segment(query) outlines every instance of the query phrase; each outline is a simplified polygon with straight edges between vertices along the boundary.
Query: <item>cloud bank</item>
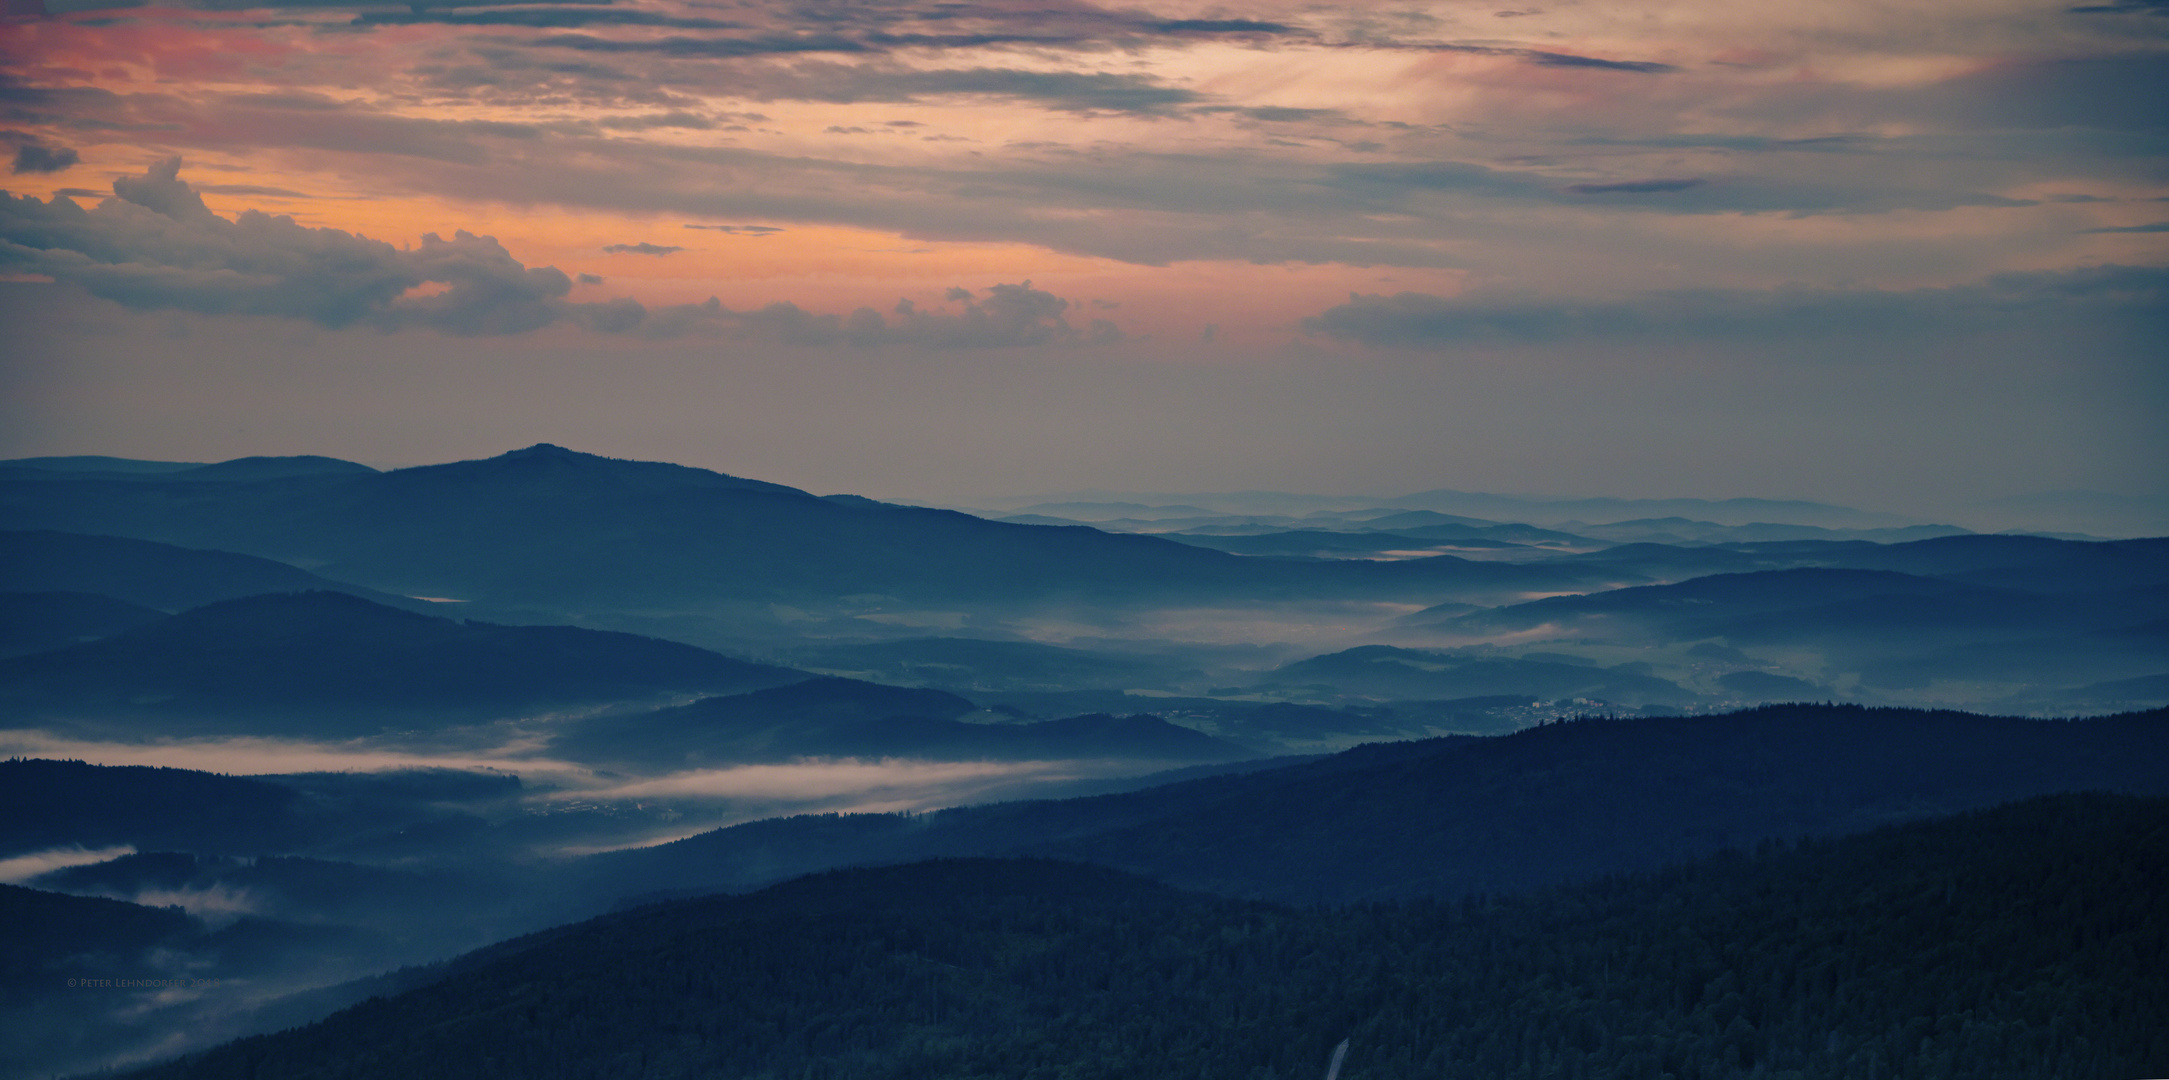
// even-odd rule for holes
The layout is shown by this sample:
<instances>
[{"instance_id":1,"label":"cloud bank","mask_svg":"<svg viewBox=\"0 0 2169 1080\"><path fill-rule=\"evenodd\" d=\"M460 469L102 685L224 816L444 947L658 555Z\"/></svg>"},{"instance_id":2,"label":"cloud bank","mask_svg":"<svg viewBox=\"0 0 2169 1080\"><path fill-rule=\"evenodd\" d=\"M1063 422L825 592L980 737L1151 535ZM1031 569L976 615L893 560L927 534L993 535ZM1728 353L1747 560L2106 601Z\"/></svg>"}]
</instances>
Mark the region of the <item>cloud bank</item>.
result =
<instances>
[{"instance_id":1,"label":"cloud bank","mask_svg":"<svg viewBox=\"0 0 2169 1080\"><path fill-rule=\"evenodd\" d=\"M524 266L493 238L458 230L449 241L432 232L408 249L335 229L304 227L289 217L249 210L230 221L212 212L179 174L181 159L175 156L113 183L114 196L87 210L62 195L47 201L0 192L0 267L76 285L97 296L141 310L175 309L210 315L252 315L303 319L325 327L424 328L459 336L520 334L563 323L602 333L665 338L699 334L799 345L907 345L931 348L981 348L1120 341L1120 328L1099 317L1073 328L1065 315L1070 301L1024 283L993 285L983 298L958 287L950 291L960 310L920 310L905 300L889 316L864 306L845 316L810 312L787 300L739 312L716 301L651 308L628 298L586 303L567 300L575 279L556 268ZM665 256L685 249L645 242L606 246L605 252Z\"/></svg>"},{"instance_id":2,"label":"cloud bank","mask_svg":"<svg viewBox=\"0 0 2169 1080\"><path fill-rule=\"evenodd\" d=\"M2038 326L2045 321L2119 322L2169 333L2169 266L2109 266L2072 271L2004 274L1967 286L1905 290L1850 289L1704 290L1657 292L1610 304L1440 296L1407 292L1392 295L1352 294L1347 302L1301 320L1304 331L1337 340L1387 347L1417 347L1477 343L1535 343L1570 340L1697 339L1792 340L1867 336L1885 340L1979 330L1999 323Z\"/></svg>"}]
</instances>

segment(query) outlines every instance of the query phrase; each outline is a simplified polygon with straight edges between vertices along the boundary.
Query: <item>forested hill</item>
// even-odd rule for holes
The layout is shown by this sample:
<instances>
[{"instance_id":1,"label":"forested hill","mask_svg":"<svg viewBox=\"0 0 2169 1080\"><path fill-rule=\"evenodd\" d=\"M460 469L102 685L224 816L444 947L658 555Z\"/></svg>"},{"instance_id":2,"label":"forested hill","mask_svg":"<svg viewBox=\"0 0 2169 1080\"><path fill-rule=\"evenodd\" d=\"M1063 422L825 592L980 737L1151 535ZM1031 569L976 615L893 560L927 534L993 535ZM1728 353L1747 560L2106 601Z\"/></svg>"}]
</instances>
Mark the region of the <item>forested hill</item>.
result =
<instances>
[{"instance_id":1,"label":"forested hill","mask_svg":"<svg viewBox=\"0 0 2169 1080\"><path fill-rule=\"evenodd\" d=\"M650 848L594 855L585 871L604 891L737 890L828 867L961 855L1037 855L1095 863L1225 895L1303 903L1509 892L1655 867L1770 838L1839 834L2059 792L2100 790L2169 796L2169 709L2070 722L1840 705L1784 705L1714 716L1573 720L1486 739L1442 739L1366 746L1306 764L1090 798L954 808L932 814L804 817L749 823Z\"/></svg>"},{"instance_id":2,"label":"forested hill","mask_svg":"<svg viewBox=\"0 0 2169 1080\"><path fill-rule=\"evenodd\" d=\"M926 1077L1229 1078L1316 1077L1339 1039L1350 1038L1345 1080L1408 1076L1831 1077L2126 1079L2169 1074L2169 913L2157 893L2169 873L2169 800L2069 794L1841 839L1766 846L1668 870L1516 898L1303 910L1184 894L1102 869L1038 861L957 860L824 874L754 894L657 905L512 942L436 984L355 1007L306 1028L249 1039L134 1075L148 1080L223 1077L821 1077L833 1080L921 1080Z\"/></svg>"},{"instance_id":3,"label":"forested hill","mask_svg":"<svg viewBox=\"0 0 2169 1080\"><path fill-rule=\"evenodd\" d=\"M238 552L313 566L328 576L404 595L454 597L488 605L584 610L751 600L825 603L858 593L927 600L1009 603L1051 597L1098 598L1433 595L1446 584L1484 583L1518 591L1598 586L1617 570L1468 563L1451 557L1400 563L1303 563L1252 560L1149 536L993 522L959 513L850 499L820 498L799 489L664 463L620 461L543 444L484 460L358 474L328 473L249 482L0 469L0 517L22 528L55 529Z\"/></svg>"},{"instance_id":4,"label":"forested hill","mask_svg":"<svg viewBox=\"0 0 2169 1080\"><path fill-rule=\"evenodd\" d=\"M804 680L805 672L729 658L694 646L625 633L566 626L510 626L446 619L397 609L339 592L315 591L252 596L212 603L99 640L29 656L0 659L0 719L111 728L126 732L366 735L400 724L489 719L542 708L663 699L668 693L740 693Z\"/></svg>"}]
</instances>

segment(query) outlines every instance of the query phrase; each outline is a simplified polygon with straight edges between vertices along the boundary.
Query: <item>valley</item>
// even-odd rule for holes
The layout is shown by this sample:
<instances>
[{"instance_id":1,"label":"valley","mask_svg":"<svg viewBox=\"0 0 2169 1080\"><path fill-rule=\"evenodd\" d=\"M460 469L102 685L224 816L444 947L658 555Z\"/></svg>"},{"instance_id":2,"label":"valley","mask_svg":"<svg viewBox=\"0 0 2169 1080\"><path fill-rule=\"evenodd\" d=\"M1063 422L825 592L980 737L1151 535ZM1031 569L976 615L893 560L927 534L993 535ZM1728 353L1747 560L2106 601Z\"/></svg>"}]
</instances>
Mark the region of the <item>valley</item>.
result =
<instances>
[{"instance_id":1,"label":"valley","mask_svg":"<svg viewBox=\"0 0 2169 1080\"><path fill-rule=\"evenodd\" d=\"M2098 1068L2161 1060L2158 1044L2122 1028L2066 1037L2040 1001L2114 1001L2120 1016L2162 998L2160 977L2116 960L2161 941L2160 918L2114 913L2118 876L2158 862L2169 754L2169 540L1966 533L1812 504L1613 506L1645 516L1590 526L1597 503L1554 507L1536 523L1461 516L1481 499L1432 493L1367 508L1039 502L1011 515L904 506L542 445L484 460L388 471L315 457L162 468L0 463L0 893L13 951L0 996L0 1073L31 1078L187 1059L146 1076L383 1074L542 1075L539 1053L576 1075L1028 1073L1037 1068L1283 1076L1350 1036L1352 1075L1569 1057L1614 1075L1765 1067L1818 1076L1874 1067L1940 1077L2007 1053ZM1645 948L1647 911L1702 909L1731 894L1792 897L1774 920L1869 919L1854 901L1800 883L1834 873L1911 902L1983 873L2020 904L2103 906L2097 967L1961 967L1963 979L2046 979L2036 996L1968 1004L1979 1028L1894 1039L1876 1018L1943 940L1890 928L1907 942L1866 969L1845 943L1760 924L1737 931L1746 967ZM651 1001L661 991L609 950L675 956L708 995L789 995L758 1037L655 1007L576 1005L584 993ZM920 948L812 955L810 920L835 919L865 942L940 938L963 982L919 981ZM2029 884L2040 850L1981 839L1998 828L2135 854L2073 865L2069 898ZM1076 999L1096 979L1179 1001L1217 1035L1144 1032L1130 998ZM1472 1009L1528 1012L1527 1036L1477 1024L1427 1050L1418 1035ZM418 1008L488 1060L382 1034ZM1157 925L1191 943L1133 954L1095 940ZM599 1017L564 1045L536 1041L550 1007ZM1980 907L1939 933L2032 935ZM1244 997L1227 973L1269 971L1288 996ZM1798 999L1781 967L1851 972ZM925 922L984 892L987 923ZM1163 990L1178 953L1217 974ZM1686 999L1660 988L1680 964L1704 972ZM1530 997L1502 972L1578 988ZM1085 1068L1076 1042L1133 1048ZM489 998L537 1001L509 1028ZM1322 948L1346 955L1332 968L1283 958ZM1813 1020L1859 994L1888 1004ZM777 967L834 974L783 988ZM543 971L585 971L560 998Z\"/></svg>"}]
</instances>

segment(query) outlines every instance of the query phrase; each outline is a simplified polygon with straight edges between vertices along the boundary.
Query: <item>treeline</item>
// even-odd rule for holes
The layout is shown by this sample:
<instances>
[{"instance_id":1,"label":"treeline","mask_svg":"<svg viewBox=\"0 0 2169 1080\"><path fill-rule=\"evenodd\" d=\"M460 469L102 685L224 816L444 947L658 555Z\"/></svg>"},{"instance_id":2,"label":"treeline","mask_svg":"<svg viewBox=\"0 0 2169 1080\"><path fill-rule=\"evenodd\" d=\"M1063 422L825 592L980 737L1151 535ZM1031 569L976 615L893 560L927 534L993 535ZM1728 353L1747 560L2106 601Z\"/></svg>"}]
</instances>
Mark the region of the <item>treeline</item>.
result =
<instances>
[{"instance_id":1,"label":"treeline","mask_svg":"<svg viewBox=\"0 0 2169 1080\"><path fill-rule=\"evenodd\" d=\"M2169 873L2169 800L2070 794L1842 839L1770 845L1666 870L1518 897L1304 909L1191 895L1105 869L1037 860L955 860L815 875L747 896L658 904L498 946L430 986L352 1008L309 1027L243 1041L138 1074L144 1077L728 1077L752 1080L1091 1080L1144 1077L1256 1080L1320 1076L1333 1044L1353 1039L1343 1077L1630 1078L2120 1078L2169 1074L2169 910L2158 894Z\"/></svg>"},{"instance_id":2,"label":"treeline","mask_svg":"<svg viewBox=\"0 0 2169 1080\"><path fill-rule=\"evenodd\" d=\"M1036 856L1091 863L1214 894L1300 905L1512 893L1678 863L1773 838L1840 835L2060 792L2108 791L2147 796L2169 795L2169 709L2068 722L1839 705L1782 705L1717 715L1582 720L1544 725L1497 738L1453 738L1369 745L1303 764L1091 798L959 807L915 817L863 815L777 819L726 828L662 846L601 854L579 869L602 895L741 891L828 867L950 856Z\"/></svg>"}]
</instances>

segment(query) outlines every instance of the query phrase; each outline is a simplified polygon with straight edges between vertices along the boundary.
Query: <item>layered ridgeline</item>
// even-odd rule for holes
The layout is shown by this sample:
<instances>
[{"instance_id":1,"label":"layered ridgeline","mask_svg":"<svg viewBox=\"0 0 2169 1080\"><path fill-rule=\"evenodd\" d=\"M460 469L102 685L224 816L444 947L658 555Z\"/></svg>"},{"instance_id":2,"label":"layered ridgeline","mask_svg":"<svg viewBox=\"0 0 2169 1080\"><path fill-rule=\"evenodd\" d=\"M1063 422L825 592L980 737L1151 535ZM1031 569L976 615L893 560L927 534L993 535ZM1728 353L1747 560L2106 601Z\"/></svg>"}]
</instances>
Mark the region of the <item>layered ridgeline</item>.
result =
<instances>
[{"instance_id":1,"label":"layered ridgeline","mask_svg":"<svg viewBox=\"0 0 2169 1080\"><path fill-rule=\"evenodd\" d=\"M1642 869L1769 839L1832 835L2055 792L2091 790L2169 796L2169 710L2067 722L1840 706L1779 706L1716 716L1572 721L1493 738L1459 737L1369 745L1339 754L1079 798L1001 802L915 814L814 814L746 822L670 843L549 862L548 906L570 916L647 895L754 888L820 869L944 856L1029 854L1095 862L1193 888L1285 902L1350 901L1511 891ZM190 852L221 857L295 856L399 865L475 865L493 852L506 859L584 838L592 819L501 775L449 772L234 778L180 770L25 761L0 763L0 858L65 848ZM814 695L818 682L712 702L723 713L763 697L795 698L809 733L862 724L916 693L922 713L946 696L845 683L836 697ZM683 822L695 805L654 790L637 796L647 809L601 807L605 821ZM764 739L789 732L794 722L765 718L715 738ZM696 707L647 715L703 720ZM643 732L635 727L623 753L636 753ZM1031 724L1009 737L1036 738Z\"/></svg>"},{"instance_id":2,"label":"layered ridgeline","mask_svg":"<svg viewBox=\"0 0 2169 1080\"><path fill-rule=\"evenodd\" d=\"M0 466L0 518L24 532L0 535L0 587L33 596L0 598L17 627L0 650L25 653L126 630L144 615L114 602L170 612L254 593L330 590L501 623L559 623L631 631L874 680L1015 695L1121 690L1343 707L1514 695L1663 708L1710 708L1804 698L2064 715L2152 707L2169 699L2169 540L2093 542L2032 536L1921 535L1904 529L1804 530L1809 539L1739 539L1785 529L1586 531L1669 538L1630 543L1410 509L1325 518L1273 541L1227 523L1176 539L1073 525L1034 525L805 491L678 465L614 460L541 445L489 459L382 472L326 459L263 459L160 470L141 463L33 461ZM1409 649L1390 664L1451 669L1457 677L1383 683L1377 654L1287 671L1301 642ZM1511 728L1497 709L1484 725L1436 722L1456 710L1423 706L1388 724L1356 724L1336 736ZM1146 711L1130 703L1002 699L1040 717ZM1027 654L1065 636L1093 649ZM1758 503L1739 512L1813 509Z\"/></svg>"},{"instance_id":3,"label":"layered ridgeline","mask_svg":"<svg viewBox=\"0 0 2169 1080\"><path fill-rule=\"evenodd\" d=\"M1024 855L1084 861L1234 898L1303 902L1490 896L1656 868L1722 850L1974 809L2047 792L2098 790L2169 796L2169 713L2044 722L1860 707L1797 706L1710 717L1607 719L1551 724L1507 736L1379 744L1305 762L1086 798L992 804L917 815L813 815L748 823L649 848L549 859L522 853L579 836L580 817L507 777L448 772L254 777L32 761L0 762L0 857L55 864L25 883L38 890L188 907L193 919L138 947L69 947L19 971L21 995L0 1017L0 1052L25 1076L94 1067L220 1036L282 1027L407 983L396 979L281 998L335 974L382 970L649 899L755 888L808 872L942 856ZM946 694L845 684L840 695L795 698L804 723L850 720L843 702L911 702L919 712L958 707ZM171 995L164 986L55 998L65 977L167 979L181 975L228 980L219 994ZM83 916L133 927L131 909L99 908ZM645 794L648 813L673 813L668 795Z\"/></svg>"},{"instance_id":4,"label":"layered ridgeline","mask_svg":"<svg viewBox=\"0 0 2169 1080\"><path fill-rule=\"evenodd\" d=\"M625 633L560 626L507 626L442 618L389 607L344 593L327 591L255 596L213 603L83 644L0 661L0 719L20 725L121 732L346 736L421 725L486 720L546 709L648 701L674 694L736 693L804 680L805 672L732 659L692 646Z\"/></svg>"},{"instance_id":5,"label":"layered ridgeline","mask_svg":"<svg viewBox=\"0 0 2169 1080\"><path fill-rule=\"evenodd\" d=\"M952 693L890 686L738 660L693 646L632 634L564 626L510 626L421 615L333 591L243 597L144 622L106 638L0 661L0 725L125 738L242 735L336 738L396 734L411 737L505 719L570 761L663 770L825 757L970 760L1129 759L1158 762L1225 761L1255 756L1253 750L1148 716L1083 715L1033 722L1002 713L991 723L962 721L980 707Z\"/></svg>"},{"instance_id":6,"label":"layered ridgeline","mask_svg":"<svg viewBox=\"0 0 2169 1080\"><path fill-rule=\"evenodd\" d=\"M1483 902L1299 910L1213 899L1096 868L1049 862L955 861L819 875L753 894L656 905L507 943L446 966L435 983L356 1006L305 1028L249 1039L137 1074L143 1078L322 1077L812 1076L904 1080L934 1076L1301 1077L1316 1076L1344 1037L1348 1079L1421 1075L1687 1077L2133 1078L2169 1071L2168 913L2155 891L2169 872L2169 801L2069 795L1838 840L1789 845L1532 896Z\"/></svg>"},{"instance_id":7,"label":"layered ridgeline","mask_svg":"<svg viewBox=\"0 0 2169 1080\"><path fill-rule=\"evenodd\" d=\"M683 769L811 757L906 758L964 761L1016 761L1084 758L1124 758L1168 762L1226 761L1254 756L1243 747L1148 715L1088 715L1033 722L971 723L959 719L979 710L972 701L940 690L902 688L841 678L820 678L741 695L711 697L687 705L630 716L608 716L578 721L553 742L553 750L576 759L636 767Z\"/></svg>"},{"instance_id":8,"label":"layered ridgeline","mask_svg":"<svg viewBox=\"0 0 2169 1080\"><path fill-rule=\"evenodd\" d=\"M131 605L171 613L212 603L261 594L324 591L340 592L408 610L426 610L429 603L332 580L279 561L227 551L204 550L124 537L36 530L32 531L0 531L0 593L63 592L104 596Z\"/></svg>"},{"instance_id":9,"label":"layered ridgeline","mask_svg":"<svg viewBox=\"0 0 2169 1080\"><path fill-rule=\"evenodd\" d=\"M1397 561L1239 558L1169 539L1083 527L1026 525L846 496L818 497L797 489L678 465L608 459L544 444L488 459L381 472L312 462L281 469L269 458L164 472L85 471L18 464L0 469L0 515L20 527L114 536L240 553L308 566L314 574L401 594L556 608L882 596L914 602L1106 601L1227 597L1413 596L1470 592L1488 595L1597 589L1700 575L1812 565L1881 567L1934 576L1967 567L2052 563L2092 545L2038 538L1952 537L1915 543L1768 541L1689 546L1592 542L1551 552L1565 557L1530 563L1473 562L1449 556ZM1485 522L1479 528L1529 543L1578 537ZM1393 540L1332 533L1349 554L1386 554ZM1300 544L1275 551L1249 544L1259 554L1299 554ZM1885 549L1918 549L1894 558Z\"/></svg>"},{"instance_id":10,"label":"layered ridgeline","mask_svg":"<svg viewBox=\"0 0 2169 1080\"><path fill-rule=\"evenodd\" d=\"M544 444L489 459L390 471L334 472L216 481L179 473L127 474L0 468L0 517L23 527L125 537L267 557L398 594L557 610L731 602L833 602L841 596L884 596L914 602L1021 603L1061 598L1102 600L1223 596L1439 593L1445 583L1525 588L1599 579L1594 572L1478 565L1446 557L1421 565L1264 563L1151 537L1105 533L1091 528L1020 525L845 496L821 498L793 488L670 464L612 460Z\"/></svg>"},{"instance_id":11,"label":"layered ridgeline","mask_svg":"<svg viewBox=\"0 0 2169 1080\"><path fill-rule=\"evenodd\" d=\"M2169 796L2169 710L2075 721L2044 721L1898 709L1795 705L1713 716L1586 720L1551 724L1496 738L1451 738L1370 745L1306 763L1094 797L964 807L917 815L819 815L753 822L649 848L596 855L578 870L598 896L623 896L637 883L680 892L748 888L828 867L961 855L1036 855L1095 862L1193 889L1288 902L1341 902L1520 890L1662 865L1764 840L1839 834L2055 792L2094 790Z\"/></svg>"}]
</instances>

